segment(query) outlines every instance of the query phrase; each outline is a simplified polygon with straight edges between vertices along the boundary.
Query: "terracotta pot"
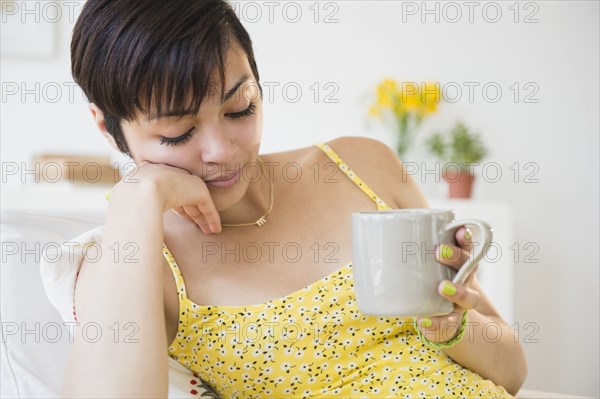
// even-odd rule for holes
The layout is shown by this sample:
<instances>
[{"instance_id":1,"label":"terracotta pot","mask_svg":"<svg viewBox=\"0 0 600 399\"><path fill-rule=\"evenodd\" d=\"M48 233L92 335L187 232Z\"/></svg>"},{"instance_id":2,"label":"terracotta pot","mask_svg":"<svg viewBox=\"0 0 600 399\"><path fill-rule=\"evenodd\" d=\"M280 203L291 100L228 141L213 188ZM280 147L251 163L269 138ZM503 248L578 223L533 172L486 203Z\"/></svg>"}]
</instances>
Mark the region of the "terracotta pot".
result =
<instances>
[{"instance_id":1,"label":"terracotta pot","mask_svg":"<svg viewBox=\"0 0 600 399\"><path fill-rule=\"evenodd\" d=\"M470 174L468 170L460 170L452 168L442 172L442 176L444 180L448 183L449 187L449 198L471 198L472 193L472 189L475 178L474 174Z\"/></svg>"}]
</instances>

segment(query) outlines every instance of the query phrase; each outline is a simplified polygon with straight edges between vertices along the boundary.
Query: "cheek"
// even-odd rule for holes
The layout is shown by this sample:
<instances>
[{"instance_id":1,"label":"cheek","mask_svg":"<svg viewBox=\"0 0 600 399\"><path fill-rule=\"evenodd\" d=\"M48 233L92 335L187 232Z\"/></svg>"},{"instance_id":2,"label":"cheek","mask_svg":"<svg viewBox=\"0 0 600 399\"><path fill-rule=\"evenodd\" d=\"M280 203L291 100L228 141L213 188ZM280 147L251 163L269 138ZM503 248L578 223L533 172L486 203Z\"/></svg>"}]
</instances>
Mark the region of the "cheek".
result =
<instances>
[{"instance_id":1,"label":"cheek","mask_svg":"<svg viewBox=\"0 0 600 399\"><path fill-rule=\"evenodd\" d=\"M254 143L257 135L259 134L259 130L257 124L257 118L252 119L235 125L231 128L233 131L231 136L234 141L242 142L247 144Z\"/></svg>"},{"instance_id":2,"label":"cheek","mask_svg":"<svg viewBox=\"0 0 600 399\"><path fill-rule=\"evenodd\" d=\"M155 143L149 153L149 157L152 156L151 162L161 163L165 164L189 171L190 171L190 166L198 162L198 151L193 148L191 144L185 145L181 148L162 145Z\"/></svg>"},{"instance_id":3,"label":"cheek","mask_svg":"<svg viewBox=\"0 0 600 399\"><path fill-rule=\"evenodd\" d=\"M178 151L174 157L175 150L176 152L178 148L165 145L160 145L159 141L150 140L146 140L142 142L134 142L133 145L134 159L136 163L143 161L147 161L154 163L165 164L187 170L186 165L189 165L192 158L192 151Z\"/></svg>"},{"instance_id":4,"label":"cheek","mask_svg":"<svg viewBox=\"0 0 600 399\"><path fill-rule=\"evenodd\" d=\"M249 145L255 145L260 143L262 131L262 112L258 111L253 117L242 122L232 124L229 128L230 132L229 136L235 141L242 145L246 144Z\"/></svg>"}]
</instances>

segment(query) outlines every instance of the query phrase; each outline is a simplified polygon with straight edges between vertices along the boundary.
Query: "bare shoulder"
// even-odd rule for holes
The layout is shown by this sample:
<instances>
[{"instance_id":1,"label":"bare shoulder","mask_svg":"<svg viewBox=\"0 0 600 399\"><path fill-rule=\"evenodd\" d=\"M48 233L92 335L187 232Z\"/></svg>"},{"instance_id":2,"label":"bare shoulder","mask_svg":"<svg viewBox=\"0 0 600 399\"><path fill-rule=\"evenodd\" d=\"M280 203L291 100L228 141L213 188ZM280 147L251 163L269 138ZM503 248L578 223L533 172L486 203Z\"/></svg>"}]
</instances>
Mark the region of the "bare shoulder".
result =
<instances>
[{"instance_id":1,"label":"bare shoulder","mask_svg":"<svg viewBox=\"0 0 600 399\"><path fill-rule=\"evenodd\" d=\"M395 205L399 208L416 208L429 206L425 197L415 181L407 172L403 164L394 151L384 143L375 139L364 137L343 136L333 140L327 143L361 179L383 198L391 198L390 206Z\"/></svg>"}]
</instances>

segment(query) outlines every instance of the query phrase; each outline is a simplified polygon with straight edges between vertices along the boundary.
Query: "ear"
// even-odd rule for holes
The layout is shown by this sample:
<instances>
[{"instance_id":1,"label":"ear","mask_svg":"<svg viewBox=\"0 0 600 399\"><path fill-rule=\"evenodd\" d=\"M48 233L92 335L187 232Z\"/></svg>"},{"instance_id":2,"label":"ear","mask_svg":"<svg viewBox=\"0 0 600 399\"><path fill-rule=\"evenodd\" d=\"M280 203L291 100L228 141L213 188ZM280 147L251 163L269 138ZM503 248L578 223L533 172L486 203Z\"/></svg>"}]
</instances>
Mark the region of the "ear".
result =
<instances>
[{"instance_id":1,"label":"ear","mask_svg":"<svg viewBox=\"0 0 600 399\"><path fill-rule=\"evenodd\" d=\"M96 104L90 102L89 109L91 113L95 123L102 134L112 147L118 152L120 151L115 141L111 134L107 130L104 118L104 113L98 108Z\"/></svg>"}]
</instances>

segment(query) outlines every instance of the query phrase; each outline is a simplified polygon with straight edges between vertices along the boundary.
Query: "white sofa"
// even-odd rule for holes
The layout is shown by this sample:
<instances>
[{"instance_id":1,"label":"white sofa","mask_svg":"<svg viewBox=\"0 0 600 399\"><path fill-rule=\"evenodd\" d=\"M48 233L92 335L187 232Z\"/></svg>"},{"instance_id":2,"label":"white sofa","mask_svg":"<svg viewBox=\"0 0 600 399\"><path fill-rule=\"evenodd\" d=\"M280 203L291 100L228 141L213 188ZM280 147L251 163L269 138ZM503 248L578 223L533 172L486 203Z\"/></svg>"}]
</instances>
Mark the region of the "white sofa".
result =
<instances>
[{"instance_id":1,"label":"white sofa","mask_svg":"<svg viewBox=\"0 0 600 399\"><path fill-rule=\"evenodd\" d=\"M57 397L70 345L69 331L59 314L47 299L41 280L39 265L44 248L65 243L84 232L102 224L103 212L97 209L83 210L64 210L2 209L1 216L2 266L0 272L0 319L2 323L1 362L1 398L44 398ZM190 384L194 377L175 361L170 358L169 379L169 397L202 397L204 391ZM521 391L518 398L549 398L574 397L545 392ZM195 388L196 394L190 393Z\"/></svg>"}]
</instances>

